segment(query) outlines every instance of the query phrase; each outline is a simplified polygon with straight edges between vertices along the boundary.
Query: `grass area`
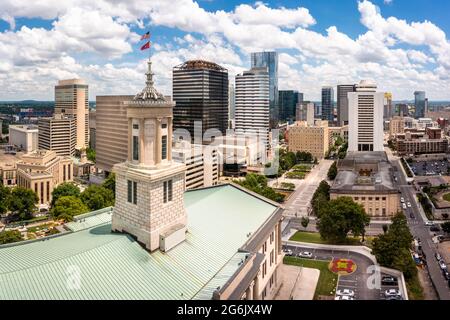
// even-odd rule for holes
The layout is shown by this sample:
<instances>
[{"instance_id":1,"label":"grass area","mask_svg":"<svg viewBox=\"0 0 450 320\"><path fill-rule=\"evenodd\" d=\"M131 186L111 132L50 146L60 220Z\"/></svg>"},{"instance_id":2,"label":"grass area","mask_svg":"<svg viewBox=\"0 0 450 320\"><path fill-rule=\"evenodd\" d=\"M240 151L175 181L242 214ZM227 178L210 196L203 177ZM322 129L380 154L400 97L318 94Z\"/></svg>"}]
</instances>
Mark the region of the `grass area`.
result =
<instances>
[{"instance_id":1,"label":"grass area","mask_svg":"<svg viewBox=\"0 0 450 320\"><path fill-rule=\"evenodd\" d=\"M443 199L446 201L449 201L450 203L450 193L445 194L443 195Z\"/></svg>"},{"instance_id":2,"label":"grass area","mask_svg":"<svg viewBox=\"0 0 450 320\"><path fill-rule=\"evenodd\" d=\"M322 261L302 259L295 257L285 257L283 262L288 265L299 266L303 267L316 269L320 270L320 275L314 296L314 300L318 300L320 296L334 296L338 279L338 275L330 271L328 268L330 261Z\"/></svg>"},{"instance_id":3,"label":"grass area","mask_svg":"<svg viewBox=\"0 0 450 320\"><path fill-rule=\"evenodd\" d=\"M406 283L408 294L410 300L424 300L424 292L419 280L418 275L417 275L412 278L406 281Z\"/></svg>"},{"instance_id":4,"label":"grass area","mask_svg":"<svg viewBox=\"0 0 450 320\"><path fill-rule=\"evenodd\" d=\"M362 245L360 236L355 238L356 237L347 238L347 241L343 243L335 243L328 241L323 240L320 235L319 233L316 233L299 231L293 235L289 240L292 241L319 244L327 244L331 245L335 244L342 245ZM370 247L371 243L372 243L373 237L367 237L366 235L365 239L366 241L366 245Z\"/></svg>"},{"instance_id":5,"label":"grass area","mask_svg":"<svg viewBox=\"0 0 450 320\"><path fill-rule=\"evenodd\" d=\"M43 224L41 225L28 228L28 232L30 233L34 233L38 231L43 231L41 230L47 229L53 226L53 223L46 223L48 224Z\"/></svg>"}]
</instances>

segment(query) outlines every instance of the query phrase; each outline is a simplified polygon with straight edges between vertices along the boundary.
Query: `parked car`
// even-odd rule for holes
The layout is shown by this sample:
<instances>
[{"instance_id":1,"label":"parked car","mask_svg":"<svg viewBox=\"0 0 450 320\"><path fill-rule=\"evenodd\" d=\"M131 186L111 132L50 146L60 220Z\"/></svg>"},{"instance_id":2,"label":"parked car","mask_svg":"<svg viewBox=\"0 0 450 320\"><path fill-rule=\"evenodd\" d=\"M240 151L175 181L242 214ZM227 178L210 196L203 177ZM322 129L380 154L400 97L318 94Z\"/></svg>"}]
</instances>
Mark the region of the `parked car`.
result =
<instances>
[{"instance_id":1,"label":"parked car","mask_svg":"<svg viewBox=\"0 0 450 320\"><path fill-rule=\"evenodd\" d=\"M310 252L304 251L306 252L302 252L297 255L301 258L304 258L309 259L313 257L313 254Z\"/></svg>"},{"instance_id":2,"label":"parked car","mask_svg":"<svg viewBox=\"0 0 450 320\"><path fill-rule=\"evenodd\" d=\"M397 289L389 289L387 290L386 290L384 294L385 294L385 297L388 297L401 296L400 291Z\"/></svg>"},{"instance_id":3,"label":"parked car","mask_svg":"<svg viewBox=\"0 0 450 320\"><path fill-rule=\"evenodd\" d=\"M442 259L441 255L437 252L436 251L435 256L436 260L438 261L442 260Z\"/></svg>"},{"instance_id":4,"label":"parked car","mask_svg":"<svg viewBox=\"0 0 450 320\"><path fill-rule=\"evenodd\" d=\"M440 232L441 230L439 226L433 225L435 226L431 226L430 229L431 232Z\"/></svg>"},{"instance_id":5,"label":"parked car","mask_svg":"<svg viewBox=\"0 0 450 320\"><path fill-rule=\"evenodd\" d=\"M439 263L440 268L443 270L447 270L447 266L445 262L442 260L440 260Z\"/></svg>"},{"instance_id":6,"label":"parked car","mask_svg":"<svg viewBox=\"0 0 450 320\"><path fill-rule=\"evenodd\" d=\"M443 274L447 281L450 280L450 272L449 274L448 270L443 270Z\"/></svg>"},{"instance_id":7,"label":"parked car","mask_svg":"<svg viewBox=\"0 0 450 320\"><path fill-rule=\"evenodd\" d=\"M284 249L285 255L288 256L293 256L293 254L292 250L288 249Z\"/></svg>"},{"instance_id":8,"label":"parked car","mask_svg":"<svg viewBox=\"0 0 450 320\"><path fill-rule=\"evenodd\" d=\"M355 294L353 290L347 289L336 290L336 295L341 296L347 296L354 297Z\"/></svg>"},{"instance_id":9,"label":"parked car","mask_svg":"<svg viewBox=\"0 0 450 320\"><path fill-rule=\"evenodd\" d=\"M411 208L411 203L409 201L407 204L408 209L409 208Z\"/></svg>"},{"instance_id":10,"label":"parked car","mask_svg":"<svg viewBox=\"0 0 450 320\"><path fill-rule=\"evenodd\" d=\"M335 300L346 300L348 301L355 300L354 297L348 296L337 296L336 295Z\"/></svg>"},{"instance_id":11,"label":"parked car","mask_svg":"<svg viewBox=\"0 0 450 320\"><path fill-rule=\"evenodd\" d=\"M425 224L425 226L434 226L435 225L434 222L430 221L426 221Z\"/></svg>"},{"instance_id":12,"label":"parked car","mask_svg":"<svg viewBox=\"0 0 450 320\"><path fill-rule=\"evenodd\" d=\"M403 297L400 295L396 296L392 296L386 297L386 300L403 300Z\"/></svg>"},{"instance_id":13,"label":"parked car","mask_svg":"<svg viewBox=\"0 0 450 320\"><path fill-rule=\"evenodd\" d=\"M401 203L404 203L405 201L405 200L402 196L400 199Z\"/></svg>"},{"instance_id":14,"label":"parked car","mask_svg":"<svg viewBox=\"0 0 450 320\"><path fill-rule=\"evenodd\" d=\"M396 285L398 284L398 280L394 277L390 276L384 276L381 281L382 285L386 285L388 286L392 285Z\"/></svg>"},{"instance_id":15,"label":"parked car","mask_svg":"<svg viewBox=\"0 0 450 320\"><path fill-rule=\"evenodd\" d=\"M407 208L406 204L404 203L403 202L402 207L405 211Z\"/></svg>"}]
</instances>

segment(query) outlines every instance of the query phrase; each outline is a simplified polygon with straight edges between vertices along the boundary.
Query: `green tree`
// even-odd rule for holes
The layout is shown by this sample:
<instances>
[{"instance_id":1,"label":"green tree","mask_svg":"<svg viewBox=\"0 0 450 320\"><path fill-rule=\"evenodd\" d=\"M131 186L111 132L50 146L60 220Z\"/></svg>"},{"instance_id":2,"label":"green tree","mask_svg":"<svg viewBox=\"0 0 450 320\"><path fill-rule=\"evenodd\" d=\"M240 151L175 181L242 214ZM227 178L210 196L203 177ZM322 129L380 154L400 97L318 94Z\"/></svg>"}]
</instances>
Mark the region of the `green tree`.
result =
<instances>
[{"instance_id":1,"label":"green tree","mask_svg":"<svg viewBox=\"0 0 450 320\"><path fill-rule=\"evenodd\" d=\"M7 212L8 210L10 197L11 193L10 189L0 184L0 214L3 214Z\"/></svg>"},{"instance_id":2,"label":"green tree","mask_svg":"<svg viewBox=\"0 0 450 320\"><path fill-rule=\"evenodd\" d=\"M95 164L96 160L96 151L93 149L88 147L86 150L86 155L88 160L94 162Z\"/></svg>"},{"instance_id":3,"label":"green tree","mask_svg":"<svg viewBox=\"0 0 450 320\"><path fill-rule=\"evenodd\" d=\"M20 187L17 187L12 190L9 202L9 207L12 212L19 215L21 220L27 220L32 218L32 214L36 209L36 204L39 200L37 195L33 190Z\"/></svg>"},{"instance_id":4,"label":"green tree","mask_svg":"<svg viewBox=\"0 0 450 320\"><path fill-rule=\"evenodd\" d=\"M50 212L54 218L57 220L72 221L74 216L79 215L85 213L89 211L88 207L81 201L81 199L75 196L62 196L56 201Z\"/></svg>"},{"instance_id":5,"label":"green tree","mask_svg":"<svg viewBox=\"0 0 450 320\"><path fill-rule=\"evenodd\" d=\"M91 185L81 193L81 199L86 206L92 211L97 210L114 205L114 194L111 190L104 187L95 185Z\"/></svg>"},{"instance_id":6,"label":"green tree","mask_svg":"<svg viewBox=\"0 0 450 320\"><path fill-rule=\"evenodd\" d=\"M285 196L281 193L277 193L274 189L268 186L267 179L265 176L250 173L246 176L245 180L239 181L234 182L238 184L245 188L261 195L269 199L280 203L284 201Z\"/></svg>"},{"instance_id":7,"label":"green tree","mask_svg":"<svg viewBox=\"0 0 450 320\"><path fill-rule=\"evenodd\" d=\"M10 230L6 231L0 232L0 244L5 244L17 242L22 241L22 236L20 232L16 230Z\"/></svg>"},{"instance_id":8,"label":"green tree","mask_svg":"<svg viewBox=\"0 0 450 320\"><path fill-rule=\"evenodd\" d=\"M360 236L365 234L365 227L370 223L370 219L361 205L354 202L352 198L348 197L341 197L335 200L331 200L321 211L317 226L321 235L324 240L329 240L336 243L341 243L345 241L349 233L351 233L355 236Z\"/></svg>"},{"instance_id":9,"label":"green tree","mask_svg":"<svg viewBox=\"0 0 450 320\"><path fill-rule=\"evenodd\" d=\"M52 199L51 206L54 206L57 200L61 197L65 196L69 196L80 197L80 190L77 186L72 183L68 182L61 184L52 191Z\"/></svg>"},{"instance_id":10,"label":"green tree","mask_svg":"<svg viewBox=\"0 0 450 320\"><path fill-rule=\"evenodd\" d=\"M116 178L115 173L110 173L109 175L104 181L102 185L103 187L112 191L114 196L115 196L116 180Z\"/></svg>"},{"instance_id":11,"label":"green tree","mask_svg":"<svg viewBox=\"0 0 450 320\"><path fill-rule=\"evenodd\" d=\"M442 224L442 230L447 233L450 233L450 222L446 222Z\"/></svg>"},{"instance_id":12,"label":"green tree","mask_svg":"<svg viewBox=\"0 0 450 320\"><path fill-rule=\"evenodd\" d=\"M337 162L335 161L330 167L327 175L329 180L330 180L334 181L338 173Z\"/></svg>"},{"instance_id":13,"label":"green tree","mask_svg":"<svg viewBox=\"0 0 450 320\"><path fill-rule=\"evenodd\" d=\"M302 217L301 220L301 224L305 230L308 227L310 220L308 217Z\"/></svg>"}]
</instances>

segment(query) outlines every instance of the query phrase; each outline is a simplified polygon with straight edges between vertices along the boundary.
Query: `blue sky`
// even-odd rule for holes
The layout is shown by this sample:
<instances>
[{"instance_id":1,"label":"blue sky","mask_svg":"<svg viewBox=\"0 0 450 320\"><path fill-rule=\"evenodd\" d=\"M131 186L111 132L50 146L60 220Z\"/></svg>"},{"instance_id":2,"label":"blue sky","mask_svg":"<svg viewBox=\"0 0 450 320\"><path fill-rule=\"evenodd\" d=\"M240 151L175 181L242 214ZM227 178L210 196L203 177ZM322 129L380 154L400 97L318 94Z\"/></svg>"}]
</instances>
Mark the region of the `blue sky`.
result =
<instances>
[{"instance_id":1,"label":"blue sky","mask_svg":"<svg viewBox=\"0 0 450 320\"><path fill-rule=\"evenodd\" d=\"M53 87L59 79L84 77L90 85L90 100L101 94L135 94L142 86L147 52L140 52L139 35L151 28L154 46L152 52L157 83L162 92L171 94L171 71L174 66L189 59L207 59L218 63L228 68L231 82L236 74L248 68L250 51L275 50L280 53L280 89L294 89L304 92L307 99L319 99L321 86L354 83L366 78L376 80L380 90L393 92L395 99L411 99L414 90L425 90L430 100L450 100L450 21L447 14L450 10L450 2L445 0L303 0L242 1L230 0L129 0L67 0L58 2L42 0L38 4L24 0L1 0L0 5L0 56L5 57L0 62L0 100L39 99L53 99Z\"/></svg>"}]
</instances>

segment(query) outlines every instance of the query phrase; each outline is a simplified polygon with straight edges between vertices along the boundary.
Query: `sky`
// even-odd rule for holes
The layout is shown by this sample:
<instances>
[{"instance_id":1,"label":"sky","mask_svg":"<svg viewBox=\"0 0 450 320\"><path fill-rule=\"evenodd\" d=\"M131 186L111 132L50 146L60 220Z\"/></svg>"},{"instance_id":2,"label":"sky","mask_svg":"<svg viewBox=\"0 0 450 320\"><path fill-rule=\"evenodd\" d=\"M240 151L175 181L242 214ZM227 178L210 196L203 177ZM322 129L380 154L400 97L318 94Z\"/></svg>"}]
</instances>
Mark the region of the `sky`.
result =
<instances>
[{"instance_id":1,"label":"sky","mask_svg":"<svg viewBox=\"0 0 450 320\"><path fill-rule=\"evenodd\" d=\"M413 91L424 90L430 100L450 100L450 18L450 0L272 0L260 1L212 0L45 0L0 0L0 101L33 99L38 100L54 100L54 87L59 79L84 78L89 85L90 100L94 101L97 95L135 94L141 90L145 83L146 60L151 52L157 89L165 94L171 95L171 72L173 67L191 59L202 59L216 62L229 70L230 81L234 82L235 75L250 68L250 52L276 50L279 54L279 89L303 91L306 100L320 100L321 87L360 82L363 78L376 81L380 91L391 91L395 100L413 100ZM152 49L144 52L139 49L146 41L140 41L140 35L151 30Z\"/></svg>"}]
</instances>

